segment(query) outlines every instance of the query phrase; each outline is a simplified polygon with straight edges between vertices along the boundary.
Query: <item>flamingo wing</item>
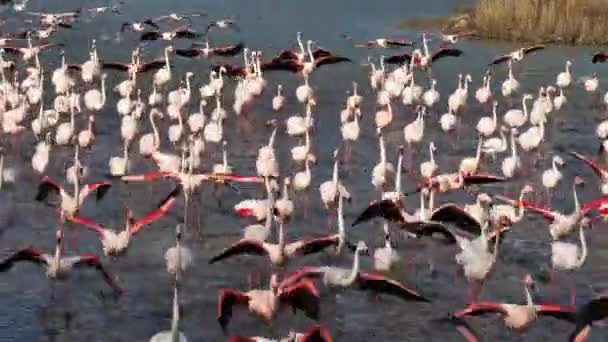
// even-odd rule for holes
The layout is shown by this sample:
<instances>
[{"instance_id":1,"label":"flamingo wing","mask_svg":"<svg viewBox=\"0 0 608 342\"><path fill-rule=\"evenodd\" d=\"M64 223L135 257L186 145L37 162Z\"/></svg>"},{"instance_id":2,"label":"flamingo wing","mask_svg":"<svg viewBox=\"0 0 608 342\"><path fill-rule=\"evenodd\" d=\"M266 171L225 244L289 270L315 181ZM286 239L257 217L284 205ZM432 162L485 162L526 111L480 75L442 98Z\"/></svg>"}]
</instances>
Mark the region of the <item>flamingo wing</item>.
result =
<instances>
[{"instance_id":1,"label":"flamingo wing","mask_svg":"<svg viewBox=\"0 0 608 342\"><path fill-rule=\"evenodd\" d=\"M168 214L168 212L175 202L177 197L181 191L181 187L176 187L159 205L155 210L149 213L141 219L137 221L132 225L129 225L129 230L133 235L138 233L141 229L144 226L152 223L164 216Z\"/></svg>"},{"instance_id":2,"label":"flamingo wing","mask_svg":"<svg viewBox=\"0 0 608 342\"><path fill-rule=\"evenodd\" d=\"M376 217L381 217L389 221L405 223L400 207L392 200L381 200L373 202L358 216L352 224L353 227L360 223L367 221Z\"/></svg>"},{"instance_id":3,"label":"flamingo wing","mask_svg":"<svg viewBox=\"0 0 608 342\"><path fill-rule=\"evenodd\" d=\"M453 224L460 229L467 232L478 235L481 233L481 226L479 222L465 211L462 207L452 203L448 203L435 210L432 214L430 219L434 221Z\"/></svg>"},{"instance_id":4,"label":"flamingo wing","mask_svg":"<svg viewBox=\"0 0 608 342\"><path fill-rule=\"evenodd\" d=\"M300 340L300 342L332 342L333 340L328 331L324 326L316 325L305 332L304 336Z\"/></svg>"},{"instance_id":5,"label":"flamingo wing","mask_svg":"<svg viewBox=\"0 0 608 342\"><path fill-rule=\"evenodd\" d=\"M16 262L25 261L31 262L39 264L46 264L46 260L43 256L43 252L33 247L29 247L18 251L6 259L0 262L0 272L4 272L9 270Z\"/></svg>"},{"instance_id":6,"label":"flamingo wing","mask_svg":"<svg viewBox=\"0 0 608 342\"><path fill-rule=\"evenodd\" d=\"M241 66L237 66L229 64L224 64L220 65L215 65L213 68L214 71L217 72L223 67L226 70L225 75L232 77L242 76L246 76L246 72L245 67Z\"/></svg>"},{"instance_id":7,"label":"flamingo wing","mask_svg":"<svg viewBox=\"0 0 608 342\"><path fill-rule=\"evenodd\" d=\"M237 43L239 44L233 45L227 45L219 47L214 48L213 50L213 54L220 56L235 56L239 54L243 51L244 47L244 43L242 42Z\"/></svg>"},{"instance_id":8,"label":"flamingo wing","mask_svg":"<svg viewBox=\"0 0 608 342\"><path fill-rule=\"evenodd\" d=\"M168 172L150 172L152 173L148 173L140 175L135 175L123 176L122 175L121 180L125 182L133 182L148 181L163 177L172 177L174 173Z\"/></svg>"},{"instance_id":9,"label":"flamingo wing","mask_svg":"<svg viewBox=\"0 0 608 342\"><path fill-rule=\"evenodd\" d=\"M577 159L585 163L586 164L596 173L598 177L603 180L608 179L608 171L602 167L600 166L598 162L590 159L579 153L575 152L571 152L572 155Z\"/></svg>"},{"instance_id":10,"label":"flamingo wing","mask_svg":"<svg viewBox=\"0 0 608 342\"><path fill-rule=\"evenodd\" d=\"M38 187L38 191L35 200L40 202L45 200L50 192L54 192L60 195L63 190L61 186L54 180L47 176L44 176L42 181Z\"/></svg>"},{"instance_id":11,"label":"flamingo wing","mask_svg":"<svg viewBox=\"0 0 608 342\"><path fill-rule=\"evenodd\" d=\"M248 295L242 292L224 288L220 290L218 301L218 313L217 320L220 325L225 332L232 316L233 306L238 305L247 305L250 299Z\"/></svg>"},{"instance_id":12,"label":"flamingo wing","mask_svg":"<svg viewBox=\"0 0 608 342\"><path fill-rule=\"evenodd\" d=\"M558 319L567 321L572 322L576 322L576 311L574 307L570 306L564 306L553 304L538 304L534 306L538 315L546 316L550 316Z\"/></svg>"},{"instance_id":13,"label":"flamingo wing","mask_svg":"<svg viewBox=\"0 0 608 342\"><path fill-rule=\"evenodd\" d=\"M291 255L306 255L318 253L330 246L336 246L340 241L340 237L336 235L329 236L305 240L297 241L286 245L285 248L286 254Z\"/></svg>"},{"instance_id":14,"label":"flamingo wing","mask_svg":"<svg viewBox=\"0 0 608 342\"><path fill-rule=\"evenodd\" d=\"M490 66L495 65L497 65L507 61L511 59L511 55L509 54L505 55L504 55L496 57L491 63L489 63Z\"/></svg>"},{"instance_id":15,"label":"flamingo wing","mask_svg":"<svg viewBox=\"0 0 608 342\"><path fill-rule=\"evenodd\" d=\"M242 336L231 336L228 338L228 342L256 342L258 341L254 338Z\"/></svg>"},{"instance_id":16,"label":"flamingo wing","mask_svg":"<svg viewBox=\"0 0 608 342\"><path fill-rule=\"evenodd\" d=\"M99 255L83 255L75 258L74 265L76 267L88 267L95 268L102 276L105 283L112 288L114 292L118 294L122 293L122 289L118 285L104 267L100 260Z\"/></svg>"},{"instance_id":17,"label":"flamingo wing","mask_svg":"<svg viewBox=\"0 0 608 342\"><path fill-rule=\"evenodd\" d=\"M3 49L5 53L16 55L21 54L22 52L21 48L14 47L10 46L3 46L2 49Z\"/></svg>"},{"instance_id":18,"label":"flamingo wing","mask_svg":"<svg viewBox=\"0 0 608 342\"><path fill-rule=\"evenodd\" d=\"M279 71L277 70L288 71L294 73L298 73L303 69L303 65L297 61L291 60L286 60L275 58L270 61L263 64L261 68L265 71Z\"/></svg>"},{"instance_id":19,"label":"flamingo wing","mask_svg":"<svg viewBox=\"0 0 608 342\"><path fill-rule=\"evenodd\" d=\"M157 70L163 68L166 64L167 63L163 60L159 59L151 62L140 65L137 70L138 73L143 73L148 71Z\"/></svg>"},{"instance_id":20,"label":"flamingo wing","mask_svg":"<svg viewBox=\"0 0 608 342\"><path fill-rule=\"evenodd\" d=\"M463 54L462 50L457 49L453 48L443 48L435 52L432 56L432 60L433 62L442 58L449 57L458 57L462 55Z\"/></svg>"},{"instance_id":21,"label":"flamingo wing","mask_svg":"<svg viewBox=\"0 0 608 342\"><path fill-rule=\"evenodd\" d=\"M191 48L187 49L176 49L175 51L176 55L189 58L193 58L201 56L203 54L203 50L199 48Z\"/></svg>"},{"instance_id":22,"label":"flamingo wing","mask_svg":"<svg viewBox=\"0 0 608 342\"><path fill-rule=\"evenodd\" d=\"M277 59L282 60L287 60L296 61L299 59L298 55L294 52L289 50L285 50L281 52L277 58Z\"/></svg>"},{"instance_id":23,"label":"flamingo wing","mask_svg":"<svg viewBox=\"0 0 608 342\"><path fill-rule=\"evenodd\" d=\"M205 174L208 179L212 181L224 182L229 181L243 183L263 183L264 179L262 177L254 176L245 176L232 173L213 173L211 174Z\"/></svg>"},{"instance_id":24,"label":"flamingo wing","mask_svg":"<svg viewBox=\"0 0 608 342\"><path fill-rule=\"evenodd\" d=\"M162 35L160 32L156 31L147 31L149 32L145 32L140 36L140 40L143 41L151 41L156 40L162 37Z\"/></svg>"},{"instance_id":25,"label":"flamingo wing","mask_svg":"<svg viewBox=\"0 0 608 342\"><path fill-rule=\"evenodd\" d=\"M517 200L509 198L505 196L499 195L494 195L495 198L508 203L515 207L519 207L523 206L525 208L540 214L546 219L552 222L555 218L554 213L550 210L546 208L543 208L536 206L530 202L523 200Z\"/></svg>"},{"instance_id":26,"label":"flamingo wing","mask_svg":"<svg viewBox=\"0 0 608 342\"><path fill-rule=\"evenodd\" d=\"M319 67L325 65L335 64L345 62L352 62L352 60L351 59L346 57L340 56L328 55L330 56L326 56L320 57L315 59L315 66Z\"/></svg>"},{"instance_id":27,"label":"flamingo wing","mask_svg":"<svg viewBox=\"0 0 608 342\"><path fill-rule=\"evenodd\" d=\"M585 214L589 212L590 210L595 209L599 209L601 215L606 215L606 210L601 208L606 204L608 204L608 195L604 195L600 198L595 200L593 200L583 205L582 209Z\"/></svg>"},{"instance_id":28,"label":"flamingo wing","mask_svg":"<svg viewBox=\"0 0 608 342\"><path fill-rule=\"evenodd\" d=\"M416 291L407 287L403 284L395 280L382 275L364 272L360 272L357 279L357 284L361 290L368 290L395 296L407 301L430 302L430 300L420 294Z\"/></svg>"},{"instance_id":29,"label":"flamingo wing","mask_svg":"<svg viewBox=\"0 0 608 342\"><path fill-rule=\"evenodd\" d=\"M316 48L311 52L313 53L313 57L316 59L332 55L332 53L327 50L320 48Z\"/></svg>"},{"instance_id":30,"label":"flamingo wing","mask_svg":"<svg viewBox=\"0 0 608 342\"><path fill-rule=\"evenodd\" d=\"M160 28L158 24L153 20L155 19L146 18L142 23L152 27L157 30L161 29Z\"/></svg>"},{"instance_id":31,"label":"flamingo wing","mask_svg":"<svg viewBox=\"0 0 608 342\"><path fill-rule=\"evenodd\" d=\"M528 47L527 47L523 49L523 53L526 54L527 54L541 50L545 48L545 46L543 45L536 45Z\"/></svg>"},{"instance_id":32,"label":"flamingo wing","mask_svg":"<svg viewBox=\"0 0 608 342\"><path fill-rule=\"evenodd\" d=\"M209 264L212 264L218 261L237 255L244 254L263 255L267 255L268 252L264 246L263 242L252 240L243 239L237 242L209 260Z\"/></svg>"},{"instance_id":33,"label":"flamingo wing","mask_svg":"<svg viewBox=\"0 0 608 342\"><path fill-rule=\"evenodd\" d=\"M412 59L412 55L408 53L404 53L404 54L390 56L383 61L388 64L397 64L410 63L411 59Z\"/></svg>"},{"instance_id":34,"label":"flamingo wing","mask_svg":"<svg viewBox=\"0 0 608 342\"><path fill-rule=\"evenodd\" d=\"M105 62L102 64L102 68L104 69L108 69L121 71L125 71L125 72L129 70L129 65L121 63L117 63L111 62L113 63Z\"/></svg>"},{"instance_id":35,"label":"flamingo wing","mask_svg":"<svg viewBox=\"0 0 608 342\"><path fill-rule=\"evenodd\" d=\"M481 341L478 335L468 323L464 319L450 315L449 317L438 320L441 322L445 322L449 323L454 326L459 333L464 337L467 342L477 342Z\"/></svg>"},{"instance_id":36,"label":"flamingo wing","mask_svg":"<svg viewBox=\"0 0 608 342\"><path fill-rule=\"evenodd\" d=\"M463 181L465 186L474 185L488 184L502 182L506 181L506 178L496 175L486 174L476 173L478 174L463 175Z\"/></svg>"},{"instance_id":37,"label":"flamingo wing","mask_svg":"<svg viewBox=\"0 0 608 342\"><path fill-rule=\"evenodd\" d=\"M103 235L103 232L105 228L104 226L93 221L92 220L72 215L72 216L68 218L71 222L78 223L83 225L93 230L100 235Z\"/></svg>"},{"instance_id":38,"label":"flamingo wing","mask_svg":"<svg viewBox=\"0 0 608 342\"><path fill-rule=\"evenodd\" d=\"M112 184L108 181L102 181L98 182L84 185L80 193L81 200L83 200L89 195L94 192L96 192L96 200L98 201L102 199L110 188Z\"/></svg>"},{"instance_id":39,"label":"flamingo wing","mask_svg":"<svg viewBox=\"0 0 608 342\"><path fill-rule=\"evenodd\" d=\"M201 36L203 34L194 31L187 28L183 28L175 31L176 38L189 39L194 39Z\"/></svg>"},{"instance_id":40,"label":"flamingo wing","mask_svg":"<svg viewBox=\"0 0 608 342\"><path fill-rule=\"evenodd\" d=\"M591 327L594 322L603 320L608 317L608 297L600 297L591 300L576 311L576 322L574 331L570 334L569 341L572 342L581 342L585 341L590 332Z\"/></svg>"},{"instance_id":41,"label":"flamingo wing","mask_svg":"<svg viewBox=\"0 0 608 342\"><path fill-rule=\"evenodd\" d=\"M297 283L303 279L312 279L321 277L323 273L320 267L305 266L293 272L284 278L281 282L279 286L281 288L290 286Z\"/></svg>"},{"instance_id":42,"label":"flamingo wing","mask_svg":"<svg viewBox=\"0 0 608 342\"><path fill-rule=\"evenodd\" d=\"M465 309L454 314L455 317L473 316L477 316L484 315L490 313L499 313L504 314L506 313L502 305L502 303L498 302L485 301L483 302L478 302L469 304Z\"/></svg>"},{"instance_id":43,"label":"flamingo wing","mask_svg":"<svg viewBox=\"0 0 608 342\"><path fill-rule=\"evenodd\" d=\"M386 40L386 44L388 45L401 47L404 46L411 46L415 45L415 43L411 41L401 40Z\"/></svg>"},{"instance_id":44,"label":"flamingo wing","mask_svg":"<svg viewBox=\"0 0 608 342\"><path fill-rule=\"evenodd\" d=\"M595 53L592 57L592 62L593 64L600 63L604 63L608 58L608 54L604 52L598 52L600 53Z\"/></svg>"},{"instance_id":45,"label":"flamingo wing","mask_svg":"<svg viewBox=\"0 0 608 342\"><path fill-rule=\"evenodd\" d=\"M291 286L280 289L279 298L282 303L292 306L294 310L297 309L302 310L308 318L315 320L320 319L320 298L317 290L313 283L309 280L305 279Z\"/></svg>"},{"instance_id":46,"label":"flamingo wing","mask_svg":"<svg viewBox=\"0 0 608 342\"><path fill-rule=\"evenodd\" d=\"M399 226L403 229L414 234L418 237L426 236L431 237L436 234L439 234L443 236L447 244L453 244L457 242L457 238L454 232L444 225L443 223L434 221L419 221L417 222L408 222Z\"/></svg>"}]
</instances>

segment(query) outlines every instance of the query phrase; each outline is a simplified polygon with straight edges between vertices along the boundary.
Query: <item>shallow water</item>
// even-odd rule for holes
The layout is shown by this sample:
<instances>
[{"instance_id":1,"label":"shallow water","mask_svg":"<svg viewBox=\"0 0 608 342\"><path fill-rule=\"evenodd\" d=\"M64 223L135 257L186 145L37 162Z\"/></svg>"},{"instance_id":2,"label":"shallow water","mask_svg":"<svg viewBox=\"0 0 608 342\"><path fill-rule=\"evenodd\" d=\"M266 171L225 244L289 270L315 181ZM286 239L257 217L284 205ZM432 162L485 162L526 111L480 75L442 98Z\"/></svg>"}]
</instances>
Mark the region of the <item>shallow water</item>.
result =
<instances>
[{"instance_id":1,"label":"shallow water","mask_svg":"<svg viewBox=\"0 0 608 342\"><path fill-rule=\"evenodd\" d=\"M240 33L216 33L211 42L218 44L242 40L250 47L263 50L267 57L294 43L297 30L335 53L351 57L354 63L321 68L310 78L319 102L313 111L317 125L312 140L318 163L313 170L313 189L309 191L307 217L303 218L304 199L297 199L297 216L288 227L290 237L324 235L327 213L318 200L317 184L330 178L332 151L340 145L339 112L354 79L360 83L364 98L362 132L349 160L342 164L341 178L353 195L353 201L345 210L347 225L378 193L372 190L369 174L377 159L377 142L374 124L375 99L367 83L368 68L360 65L375 50L357 49L338 35L345 31L360 41L383 36L416 39L418 34L398 27L404 17L445 15L456 1L327 1L311 0L304 2L226 0L221 2L182 0L177 1L131 0L123 8L123 15L101 14L83 21L73 30L61 30L52 40L65 43L67 63L80 63L88 57L88 39L97 38L100 56L107 61L127 60L139 34L127 32L118 43L114 37L123 21L177 12L206 11L212 19L234 16L242 29ZM136 236L126 256L104 261L126 291L118 302L98 294L107 290L94 272L76 272L70 281L56 284L54 288L36 266L22 264L2 275L0 294L0 341L143 341L170 326L172 293L170 276L165 272L163 254L174 242L174 227L184 211L181 199L168 216ZM466 301L466 284L461 276L455 276L454 248L431 241L398 240L398 247L408 266L400 265L391 275L414 286L434 301L431 305L406 303L387 297L378 298L354 291L334 292L322 289L322 320L337 341L459 341L458 332L432 321L462 307ZM254 257L238 258L210 266L206 260L240 237L240 228L249 222L236 218L229 209L242 198L227 190L220 209L208 189L203 190L202 235L199 239L188 234L187 245L194 252L196 265L185 277L180 298L183 313L180 329L193 341L221 341L225 339L215 319L219 288L247 289L247 271L259 269L264 287L269 271L266 259ZM561 111L550 114L546 142L542 145L538 170L548 169L553 153L560 153L566 160L564 179L553 200L559 210L571 211L570 183L575 174L588 180L581 197L586 201L599 196L595 175L565 153L572 149L588 155L596 154L599 144L594 134L595 124L606 115L600 95L588 96L579 84L567 92L569 102ZM480 84L486 64L493 56L516 48L510 44L473 41L459 44L465 52L464 58L441 61L433 67L433 76L438 79L443 102L428 116L425 141L435 141L441 171L455 170L461 157L475 155L476 137L472 129L479 117L489 112L470 97L458 136L442 134L437 122L455 85L457 72L473 74L473 92ZM33 201L37 180L30 167L33 139L28 131L21 139L22 144L6 148L7 164L19 169L18 185L0 193L1 214L0 255L8 255L15 249L32 245L50 251L54 245L55 210ZM231 109L233 84L229 84L223 106L231 112L225 126L230 161L240 174L253 174L257 149L266 142L271 131L265 124L270 118L284 118L303 109L292 95L301 81L299 77L280 73L267 73L268 87L245 118L236 119ZM528 272L540 279L550 266L550 239L543 219L531 217L518 224L502 246L497 267L486 284L482 298L517 302L524 301L519 279ZM515 69L525 91L535 94L538 87L553 82L568 58L573 60L574 78L597 72L603 87L608 79L607 67L591 65L590 55L594 48L553 47L532 56ZM172 189L171 181L161 181L146 185L125 185L116 181L105 199L99 203L87 202L80 214L110 226L122 224L126 205L141 217ZM606 288L608 255L600 249L608 240L603 224L588 233L589 255L584 268L570 275L559 275L557 302L568 305L569 282L576 283L578 304L590 299L590 285L597 289ZM84 152L83 160L91 169L89 182L106 176L108 157L122 153L115 94L111 94L103 111L99 114L97 140L92 151ZM540 319L525 333L507 332L499 318L473 318L473 325L487 341L538 341L552 336L564 341L572 326L552 319ZM242 335L283 336L291 329L302 330L313 323L303 317L284 312L270 327L239 310L230 324L230 333ZM399 103L394 106L396 118L386 130L389 159L394 160L397 147L403 140L403 124L413 121L414 113ZM528 181L541 191L540 172L535 172L531 156L523 156L526 173L506 185L487 187L488 193L515 193ZM98 253L100 249L94 233L70 225L67 232L69 252ZM190 61L175 57L176 76L194 70L194 89L208 80L209 63L205 60ZM48 2L31 0L28 10L62 11L102 5L94 1ZM383 245L379 221L348 230L351 240L365 239L370 247ZM278 138L279 154L283 176L293 171L289 149L299 142L280 131ZM302 265L335 264L350 266L350 257L333 258L328 254L302 258L289 265L291 271ZM71 149L56 147L47 174L62 180L63 165L72 157ZM284 113L274 114L269 105L278 81L289 95ZM474 201L474 196L461 192L439 197L439 202ZM58 54L49 51L42 58L49 71L60 65ZM155 42L145 48L146 59L161 56L163 43ZM17 26L27 16L4 11L9 26ZM507 70L501 66L493 72L496 95ZM131 152L135 159L134 174L154 168ZM540 281L536 299L548 301L548 284ZM599 328L593 330L590 341L606 341L608 332ZM510 103L500 98L500 113L521 103L518 96ZM219 149L212 149L204 170L220 160ZM500 173L500 163L486 159L484 170ZM261 196L261 190L244 186L243 197ZM414 157L416 162L428 159L426 143ZM110 71L107 83L112 86L125 77ZM410 189L418 179L408 174L403 188ZM198 94L195 90L189 111L198 109ZM203 30L207 19L194 19L195 27ZM418 198L412 196L407 203L410 209L418 205ZM85 128L85 116L78 117L78 127ZM143 76L141 84L149 84L150 76ZM163 152L171 149L165 137ZM434 272L429 271L429 258L433 260ZM147 120L142 120L143 131L148 129ZM151 89L143 87L144 99ZM184 40L175 46L188 46ZM6 207L13 199L15 207ZM371 259L363 264L371 268ZM426 85L426 77L418 77Z\"/></svg>"}]
</instances>

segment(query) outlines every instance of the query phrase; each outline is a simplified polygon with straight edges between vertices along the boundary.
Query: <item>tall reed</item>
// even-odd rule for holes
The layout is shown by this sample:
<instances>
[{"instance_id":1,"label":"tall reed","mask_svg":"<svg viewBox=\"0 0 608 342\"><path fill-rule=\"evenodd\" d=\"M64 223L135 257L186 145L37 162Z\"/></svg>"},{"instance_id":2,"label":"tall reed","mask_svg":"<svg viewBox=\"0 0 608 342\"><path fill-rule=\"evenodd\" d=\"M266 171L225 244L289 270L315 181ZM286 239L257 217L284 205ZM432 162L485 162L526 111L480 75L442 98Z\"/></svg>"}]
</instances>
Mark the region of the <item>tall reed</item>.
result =
<instances>
[{"instance_id":1,"label":"tall reed","mask_svg":"<svg viewBox=\"0 0 608 342\"><path fill-rule=\"evenodd\" d=\"M512 40L561 42L568 44L600 44L608 42L608 0L479 0L472 11L472 26L483 36L502 39Z\"/></svg>"}]
</instances>

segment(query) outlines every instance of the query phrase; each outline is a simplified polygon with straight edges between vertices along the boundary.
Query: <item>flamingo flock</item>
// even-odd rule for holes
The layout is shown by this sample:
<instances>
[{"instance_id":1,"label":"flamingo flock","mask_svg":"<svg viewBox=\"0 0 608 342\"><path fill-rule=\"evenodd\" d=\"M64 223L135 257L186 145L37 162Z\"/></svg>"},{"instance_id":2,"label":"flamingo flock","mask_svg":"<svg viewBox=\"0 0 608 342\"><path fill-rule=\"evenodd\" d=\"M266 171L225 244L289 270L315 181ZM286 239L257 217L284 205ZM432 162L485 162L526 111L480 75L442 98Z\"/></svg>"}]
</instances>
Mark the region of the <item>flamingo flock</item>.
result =
<instances>
[{"instance_id":1,"label":"flamingo flock","mask_svg":"<svg viewBox=\"0 0 608 342\"><path fill-rule=\"evenodd\" d=\"M12 33L4 29L0 42L0 122L2 129L0 152L0 192L35 184L34 204L56 220L54 253L36 247L40 241L26 241L0 252L0 271L3 277L18 277L22 261L40 265L51 282L66 281L74 269L95 269L119 301L132 290L113 266L134 255L133 244L155 246L148 232L176 218L170 236L174 244L162 254L172 285L171 328L154 334L149 341L188 342L180 303L194 267L215 272L218 289L216 322L226 341L257 341L326 342L351 339L348 331L334 330L335 322L323 312L323 304L340 299L367 301L370 307L399 303L400 310L429 312L442 295L429 290L414 273L428 272L414 262L413 253L427 258L429 277L436 277L435 256L426 255L430 249L439 250L456 272L454 289L464 288L461 307L446 316L431 317L435 323L447 324L467 342L481 341L482 335L473 326L474 318L497 313L507 329L521 331L550 317L573 325L569 341L583 341L593 335L591 327L608 316L608 297L599 295L582 304L577 293L581 284L569 283L570 300L565 304L559 296L559 279L586 267L602 229L593 229L608 218L608 121L601 121L595 128L600 154L593 157L559 144L553 133L559 119L572 105L568 97L579 84L593 100L602 83L596 74L576 79L577 60L567 60L553 78L554 84L532 85L519 74L519 66L550 47L535 45L497 56L476 73L449 75L432 74L435 65L467 57L459 42L475 37L474 31L449 34L422 32L414 42L398 38L363 38L355 47L368 47L369 84L352 81L331 126L319 104L327 102L316 75L332 68L357 68L352 59L335 53L298 31L293 45L275 54L263 47L251 48L243 40L215 46L219 32L238 36L244 28L235 18L205 20L207 13L175 13L123 23L116 30L119 44L129 49L131 60L121 61L105 54L99 38L91 40L86 61L72 60L65 43L55 39L55 30L75 30L87 14L120 13L120 4L61 13L26 12L27 0L12 7L39 26ZM538 281L534 270L518 265L515 272L523 285L525 305L501 299L485 300L488 284L501 273L510 253L519 253L517 231L536 229L546 244L550 297L535 298ZM239 322L247 319L239 311L266 323L300 314L309 323L306 328L280 332L264 324L268 337L242 335ZM207 234L207 211L216 211L245 223L230 243ZM121 188L126 196L118 230L106 227L117 222L102 204L116 199ZM206 265L198 264L189 239L202 240L213 255ZM245 263L257 267L238 275L249 284L228 284L225 274ZM70 236L88 233L97 238L98 246L73 246ZM149 206L139 220L131 208L136 201ZM256 120L257 105L272 113L272 120ZM583 188L597 187L597 197L583 201ZM14 166L28 145L26 167ZM364 167L367 178L353 177L353 168ZM603 63L608 55L596 52L590 62ZM129 195L147 189L146 202ZM277 73L287 73L296 83L274 78ZM309 212L328 218L323 225L314 221ZM471 195L470 201L455 201L453 194ZM387 49L400 51L386 57L376 55ZM455 90L443 95L442 82ZM536 226L522 227L527 220L536 220ZM507 76L501 84L495 81L503 71ZM576 165L575 174L566 171L566 165ZM303 224L313 228L304 233L297 228ZM466 156L454 160L455 149ZM163 184L170 184L172 191L162 192ZM185 73L176 63L191 67ZM373 295L357 298L359 291ZM101 166L91 160L105 158ZM85 247L99 252L82 253ZM474 140L473 149L464 142Z\"/></svg>"}]
</instances>

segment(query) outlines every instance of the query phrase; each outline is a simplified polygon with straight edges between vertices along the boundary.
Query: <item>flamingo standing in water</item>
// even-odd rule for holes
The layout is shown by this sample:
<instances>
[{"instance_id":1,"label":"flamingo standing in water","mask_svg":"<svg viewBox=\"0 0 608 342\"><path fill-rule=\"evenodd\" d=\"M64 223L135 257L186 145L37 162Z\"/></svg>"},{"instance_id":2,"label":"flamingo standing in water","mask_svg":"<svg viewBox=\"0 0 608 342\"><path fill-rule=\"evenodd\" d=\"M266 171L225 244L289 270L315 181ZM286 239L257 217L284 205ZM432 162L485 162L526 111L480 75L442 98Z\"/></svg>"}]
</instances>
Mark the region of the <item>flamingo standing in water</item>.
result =
<instances>
[{"instance_id":1,"label":"flamingo standing in water","mask_svg":"<svg viewBox=\"0 0 608 342\"><path fill-rule=\"evenodd\" d=\"M127 249L133 237L138 234L145 225L151 224L166 215L174 203L181 188L177 188L168 195L168 196L156 209L146 215L142 219L137 220L133 217L130 209L127 209L127 218L124 230L117 232L114 230L105 228L104 226L88 219L76 216L71 217L69 221L82 224L90 228L97 233L102 245L103 250L105 255L110 255L115 256L123 254Z\"/></svg>"},{"instance_id":2,"label":"flamingo standing in water","mask_svg":"<svg viewBox=\"0 0 608 342\"><path fill-rule=\"evenodd\" d=\"M16 263L25 261L45 266L47 278L54 280L59 280L67 278L75 268L87 267L94 268L101 273L105 282L119 295L122 291L107 271L102 264L99 256L88 254L84 255L67 257L63 255L63 240L64 236L63 231L60 227L56 232L56 245L54 254L48 254L38 249L31 247L17 251L9 257L0 262L0 272L5 272L11 269Z\"/></svg>"}]
</instances>

